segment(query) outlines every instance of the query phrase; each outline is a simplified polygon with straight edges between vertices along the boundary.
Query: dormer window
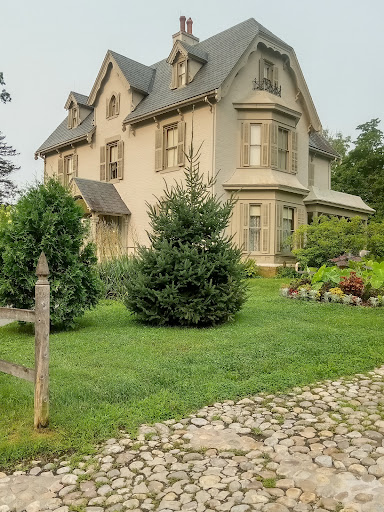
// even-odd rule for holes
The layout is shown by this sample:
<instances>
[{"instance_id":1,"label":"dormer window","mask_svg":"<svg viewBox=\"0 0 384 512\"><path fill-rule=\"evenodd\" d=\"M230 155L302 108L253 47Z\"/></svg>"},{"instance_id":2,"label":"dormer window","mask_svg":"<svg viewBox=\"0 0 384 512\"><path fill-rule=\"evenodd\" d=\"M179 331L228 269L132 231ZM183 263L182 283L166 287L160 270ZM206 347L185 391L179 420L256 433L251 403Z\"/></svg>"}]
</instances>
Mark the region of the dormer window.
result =
<instances>
[{"instance_id":1,"label":"dormer window","mask_svg":"<svg viewBox=\"0 0 384 512\"><path fill-rule=\"evenodd\" d=\"M76 128L79 124L79 111L77 106L74 106L68 110L68 128L71 129Z\"/></svg>"},{"instance_id":2,"label":"dormer window","mask_svg":"<svg viewBox=\"0 0 384 512\"><path fill-rule=\"evenodd\" d=\"M186 61L182 61L177 63L177 71L178 83L178 87L186 85L187 81L186 80Z\"/></svg>"},{"instance_id":3,"label":"dormer window","mask_svg":"<svg viewBox=\"0 0 384 512\"><path fill-rule=\"evenodd\" d=\"M113 93L112 94L108 99L107 97L106 110L106 117L107 119L116 117L119 113L120 95L121 94Z\"/></svg>"}]
</instances>

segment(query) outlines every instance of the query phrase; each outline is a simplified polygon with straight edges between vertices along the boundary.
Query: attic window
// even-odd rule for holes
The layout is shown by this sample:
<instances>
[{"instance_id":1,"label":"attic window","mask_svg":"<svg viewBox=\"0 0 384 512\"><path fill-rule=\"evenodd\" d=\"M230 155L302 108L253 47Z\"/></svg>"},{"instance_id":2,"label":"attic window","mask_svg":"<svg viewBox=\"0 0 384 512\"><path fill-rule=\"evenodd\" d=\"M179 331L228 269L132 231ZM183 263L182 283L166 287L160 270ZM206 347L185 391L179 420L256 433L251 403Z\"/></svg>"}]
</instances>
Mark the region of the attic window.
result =
<instances>
[{"instance_id":1,"label":"attic window","mask_svg":"<svg viewBox=\"0 0 384 512\"><path fill-rule=\"evenodd\" d=\"M111 96L106 98L106 117L107 119L116 117L119 113L120 98L120 94L113 92Z\"/></svg>"},{"instance_id":2,"label":"attic window","mask_svg":"<svg viewBox=\"0 0 384 512\"><path fill-rule=\"evenodd\" d=\"M68 129L72 129L77 127L79 124L79 112L78 107L74 106L68 110Z\"/></svg>"},{"instance_id":3,"label":"attic window","mask_svg":"<svg viewBox=\"0 0 384 512\"><path fill-rule=\"evenodd\" d=\"M116 115L116 98L113 94L110 100L109 107L109 117L111 117Z\"/></svg>"},{"instance_id":4,"label":"attic window","mask_svg":"<svg viewBox=\"0 0 384 512\"><path fill-rule=\"evenodd\" d=\"M186 85L186 62L187 61L177 62L178 87L185 85Z\"/></svg>"}]
</instances>

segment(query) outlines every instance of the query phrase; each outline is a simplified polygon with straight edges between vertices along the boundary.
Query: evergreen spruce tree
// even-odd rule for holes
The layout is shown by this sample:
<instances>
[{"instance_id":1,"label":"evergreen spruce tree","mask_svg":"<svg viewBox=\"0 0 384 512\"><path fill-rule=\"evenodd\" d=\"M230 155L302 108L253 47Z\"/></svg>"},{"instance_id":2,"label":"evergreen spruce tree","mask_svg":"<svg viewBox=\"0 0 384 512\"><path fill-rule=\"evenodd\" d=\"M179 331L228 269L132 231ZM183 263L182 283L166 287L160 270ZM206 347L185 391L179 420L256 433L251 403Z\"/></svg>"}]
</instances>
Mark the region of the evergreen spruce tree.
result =
<instances>
[{"instance_id":1,"label":"evergreen spruce tree","mask_svg":"<svg viewBox=\"0 0 384 512\"><path fill-rule=\"evenodd\" d=\"M215 179L206 181L199 167L199 151L194 155L192 142L187 156L188 164L184 172L185 183L176 182L172 187L166 186L163 199L157 201L155 207L147 204L151 230L148 234L151 242L151 247L140 246L125 284L126 292L125 305L142 321L157 325L210 326L232 319L235 313L241 309L246 297L245 284L243 278L243 266L240 259L240 251L233 246L231 238L225 235L224 230L228 225L235 202L232 198L223 203L211 192Z\"/></svg>"},{"instance_id":2,"label":"evergreen spruce tree","mask_svg":"<svg viewBox=\"0 0 384 512\"><path fill-rule=\"evenodd\" d=\"M37 185L29 189L10 211L10 218L0 222L1 249L0 266L0 305L29 309L34 307L34 289L36 278L35 270L40 253L44 251L48 262L50 274L49 278L51 289L51 322L53 326L71 327L75 318L83 315L85 310L95 306L100 296L101 285L97 270L94 244L86 242L88 228L82 221L83 211L75 202L69 191L53 179L49 179L46 184Z\"/></svg>"}]
</instances>

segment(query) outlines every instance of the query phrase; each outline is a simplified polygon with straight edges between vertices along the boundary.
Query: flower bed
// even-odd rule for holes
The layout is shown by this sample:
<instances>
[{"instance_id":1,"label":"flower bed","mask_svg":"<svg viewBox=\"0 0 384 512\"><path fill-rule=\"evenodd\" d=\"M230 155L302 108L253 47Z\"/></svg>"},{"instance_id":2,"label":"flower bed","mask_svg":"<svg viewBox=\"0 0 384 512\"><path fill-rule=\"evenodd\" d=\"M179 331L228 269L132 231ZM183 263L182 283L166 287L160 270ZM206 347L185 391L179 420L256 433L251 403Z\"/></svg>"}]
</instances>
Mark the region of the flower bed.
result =
<instances>
[{"instance_id":1,"label":"flower bed","mask_svg":"<svg viewBox=\"0 0 384 512\"><path fill-rule=\"evenodd\" d=\"M362 263L351 262L351 268L340 269L336 266L330 267L323 266L319 269L308 269L300 278L292 280L289 285L285 285L279 290L282 296L288 298L306 301L333 303L339 303L352 306L384 307L384 262L363 261Z\"/></svg>"}]
</instances>

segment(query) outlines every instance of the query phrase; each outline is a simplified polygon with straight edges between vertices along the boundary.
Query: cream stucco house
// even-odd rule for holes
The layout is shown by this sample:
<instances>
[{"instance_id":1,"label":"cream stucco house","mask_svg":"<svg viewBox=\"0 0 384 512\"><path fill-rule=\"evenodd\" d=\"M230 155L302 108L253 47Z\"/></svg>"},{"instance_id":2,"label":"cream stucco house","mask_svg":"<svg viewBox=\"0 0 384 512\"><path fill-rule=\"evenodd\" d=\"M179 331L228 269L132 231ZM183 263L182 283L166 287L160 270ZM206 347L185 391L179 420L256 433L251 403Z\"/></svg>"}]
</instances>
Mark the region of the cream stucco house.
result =
<instances>
[{"instance_id":1,"label":"cream stucco house","mask_svg":"<svg viewBox=\"0 0 384 512\"><path fill-rule=\"evenodd\" d=\"M91 217L94 232L101 218L118 226L125 251L133 252L138 243L148 244L148 222L146 202L162 195L165 179L169 184L175 179L182 179L186 148L190 141L193 127L195 147L203 143L200 167L208 176L219 172L215 192L223 198L234 192L238 198L230 227L235 243L261 266L270 267L293 262L293 257L284 247L283 241L296 228L321 213L348 217L358 215L366 219L373 211L358 197L331 190L330 163L337 155L321 134L321 124L293 49L253 19L249 19L202 42L192 33L192 20L182 17L167 58L150 67L108 50L89 97L71 91L65 105L67 116L35 153L44 160L46 176L56 175L62 182L71 186L74 194L83 204L87 214Z\"/></svg>"}]
</instances>

